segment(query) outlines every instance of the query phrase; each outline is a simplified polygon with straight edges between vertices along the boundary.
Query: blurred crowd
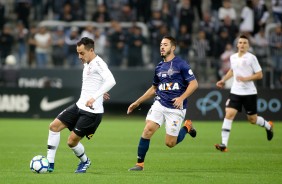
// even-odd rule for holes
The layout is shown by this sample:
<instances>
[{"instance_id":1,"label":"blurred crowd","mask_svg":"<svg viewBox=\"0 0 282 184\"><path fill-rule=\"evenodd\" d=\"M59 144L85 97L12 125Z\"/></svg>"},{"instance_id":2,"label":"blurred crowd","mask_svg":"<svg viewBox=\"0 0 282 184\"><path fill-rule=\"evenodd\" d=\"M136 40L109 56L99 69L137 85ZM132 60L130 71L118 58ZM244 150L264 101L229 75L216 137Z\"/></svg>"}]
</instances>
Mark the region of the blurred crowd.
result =
<instances>
[{"instance_id":1,"label":"blurred crowd","mask_svg":"<svg viewBox=\"0 0 282 184\"><path fill-rule=\"evenodd\" d=\"M236 0L209 0L207 8L203 6L204 1L200 0L91 0L94 6L90 8L92 12L87 11L87 0L14 0L12 12L17 16L14 21L9 20L4 0L0 0L0 66L5 67L10 64L6 63L7 57L13 55L17 61L12 63L18 67L32 68L61 67L65 68L72 67L82 67L76 53L76 43L82 37L92 37L95 41L95 50L97 54L104 58L110 67L153 67L161 60L159 52L160 39L165 35L172 35L177 39L178 45L177 54L184 59L189 60L201 82L218 80L225 74L229 67L229 56L236 51L236 37L242 33L248 35L251 41L251 52L255 53L261 65L265 71L271 71L272 80L270 85L277 87L282 87L282 31L281 27L282 19L282 0L272 0L267 3L263 0L248 0L240 1L241 9L235 9ZM92 21L98 23L110 23L109 27L102 29L90 24L84 27L77 26L67 27L60 26L54 27L43 26L38 23L44 20L56 20L68 22L79 21ZM143 22L149 31L147 36L143 33L141 27L137 26L136 22ZM132 27L126 28L121 25L125 22L132 23ZM266 29L269 24L275 25L267 35Z\"/></svg>"}]
</instances>

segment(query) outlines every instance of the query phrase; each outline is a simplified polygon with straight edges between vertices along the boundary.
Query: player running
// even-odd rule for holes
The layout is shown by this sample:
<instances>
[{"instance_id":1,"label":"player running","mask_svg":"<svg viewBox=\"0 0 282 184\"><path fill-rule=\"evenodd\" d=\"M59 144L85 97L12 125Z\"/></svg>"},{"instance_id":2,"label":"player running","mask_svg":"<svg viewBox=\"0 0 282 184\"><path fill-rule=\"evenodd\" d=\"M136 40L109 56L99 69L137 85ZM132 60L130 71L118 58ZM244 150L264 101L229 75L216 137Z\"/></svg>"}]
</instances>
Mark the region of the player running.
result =
<instances>
[{"instance_id":1,"label":"player running","mask_svg":"<svg viewBox=\"0 0 282 184\"><path fill-rule=\"evenodd\" d=\"M267 121L262 117L257 115L257 90L253 81L257 80L262 79L263 76L261 67L255 55L248 52L249 47L249 41L247 37L243 35L239 36L237 44L238 52L234 54L230 58L231 68L221 80L216 83L217 87L223 88L226 81L232 77L234 78L229 97L227 100L225 109L226 113L223 122L221 134L222 140L221 144L215 144L215 148L223 152L226 152L232 124L237 112L241 112L243 106L245 110L247 115L248 121L253 124L256 124L266 129L267 137L269 141L273 138L273 124L271 121Z\"/></svg>"},{"instance_id":2,"label":"player running","mask_svg":"<svg viewBox=\"0 0 282 184\"><path fill-rule=\"evenodd\" d=\"M154 133L165 123L166 133L165 143L169 148L173 147L182 141L188 132L192 137L196 137L196 130L194 129L190 120L186 120L183 127L181 128L182 123L185 117L187 105L187 98L198 88L198 83L188 63L180 58L175 56L174 52L176 48L176 42L174 38L166 35L161 41L160 46L160 53L163 60L156 66L153 81L153 85L138 99L128 107L127 114L129 114L143 102L151 98L155 97L155 100L148 113L146 119L146 124L139 142L138 151L137 162L135 166L129 169L129 171L142 171L144 168L144 160L150 144L150 140Z\"/></svg>"}]
</instances>

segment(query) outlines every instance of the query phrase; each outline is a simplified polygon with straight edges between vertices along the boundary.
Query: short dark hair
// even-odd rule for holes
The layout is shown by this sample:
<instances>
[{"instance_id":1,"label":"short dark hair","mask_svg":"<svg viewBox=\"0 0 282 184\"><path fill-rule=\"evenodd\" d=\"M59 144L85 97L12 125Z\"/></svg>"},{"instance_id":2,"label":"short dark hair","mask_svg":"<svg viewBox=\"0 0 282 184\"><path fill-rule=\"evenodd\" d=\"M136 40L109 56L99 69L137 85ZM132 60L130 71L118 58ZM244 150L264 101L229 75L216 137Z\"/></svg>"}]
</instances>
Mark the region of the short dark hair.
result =
<instances>
[{"instance_id":1,"label":"short dark hair","mask_svg":"<svg viewBox=\"0 0 282 184\"><path fill-rule=\"evenodd\" d=\"M176 47L176 39L174 37L170 36L164 36L163 39L167 39L170 40L171 44L171 45Z\"/></svg>"},{"instance_id":2,"label":"short dark hair","mask_svg":"<svg viewBox=\"0 0 282 184\"><path fill-rule=\"evenodd\" d=\"M239 36L239 40L240 38L247 39L249 43L249 37L245 35L244 36L243 34Z\"/></svg>"},{"instance_id":3,"label":"short dark hair","mask_svg":"<svg viewBox=\"0 0 282 184\"><path fill-rule=\"evenodd\" d=\"M90 50L92 47L94 51L94 40L91 39L87 37L83 37L78 43L77 41L77 46L84 45L86 50Z\"/></svg>"}]
</instances>

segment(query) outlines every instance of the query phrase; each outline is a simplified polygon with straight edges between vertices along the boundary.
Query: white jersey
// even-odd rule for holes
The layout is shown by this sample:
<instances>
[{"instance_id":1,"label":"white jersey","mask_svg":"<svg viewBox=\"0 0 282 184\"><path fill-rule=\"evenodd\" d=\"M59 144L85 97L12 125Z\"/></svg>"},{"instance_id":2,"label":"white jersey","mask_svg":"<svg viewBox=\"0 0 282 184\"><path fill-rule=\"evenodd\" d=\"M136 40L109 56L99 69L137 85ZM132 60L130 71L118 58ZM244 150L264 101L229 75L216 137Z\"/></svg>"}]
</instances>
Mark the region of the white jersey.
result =
<instances>
[{"instance_id":1,"label":"white jersey","mask_svg":"<svg viewBox=\"0 0 282 184\"><path fill-rule=\"evenodd\" d=\"M84 66L82 80L82 85L81 94L79 99L76 104L80 109L93 113L102 113L104 112L103 103L103 94L109 91L116 83L114 78L106 63L97 55L89 64L85 63ZM93 97L96 101L93 103L92 110L91 108L86 106L86 102Z\"/></svg>"},{"instance_id":2,"label":"white jersey","mask_svg":"<svg viewBox=\"0 0 282 184\"><path fill-rule=\"evenodd\" d=\"M235 80L237 76L247 77L253 75L253 74L261 71L262 70L256 57L256 56L248 52L243 55L244 56L239 57L237 52L230 57L231 68L233 71L233 83L231 88L231 92L232 94L241 95L248 95L257 94L257 90L255 85L253 81L248 81L244 82Z\"/></svg>"}]
</instances>

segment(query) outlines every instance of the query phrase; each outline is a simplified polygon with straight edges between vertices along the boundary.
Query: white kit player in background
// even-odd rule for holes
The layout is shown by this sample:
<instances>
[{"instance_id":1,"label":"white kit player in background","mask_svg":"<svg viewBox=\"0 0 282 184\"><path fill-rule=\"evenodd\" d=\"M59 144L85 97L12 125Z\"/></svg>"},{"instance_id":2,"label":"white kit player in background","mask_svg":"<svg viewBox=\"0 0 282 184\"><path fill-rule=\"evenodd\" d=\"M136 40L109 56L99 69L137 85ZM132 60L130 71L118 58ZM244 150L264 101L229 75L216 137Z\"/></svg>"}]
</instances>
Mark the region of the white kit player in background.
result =
<instances>
[{"instance_id":1,"label":"white kit player in background","mask_svg":"<svg viewBox=\"0 0 282 184\"><path fill-rule=\"evenodd\" d=\"M232 123L237 113L242 111L243 106L248 120L251 124L255 124L265 128L267 135L267 139L270 141L273 137L273 122L267 121L262 117L257 115L257 90L253 81L262 79L263 75L261 66L260 66L256 56L249 52L248 51L250 47L248 37L242 35L239 36L237 44L238 52L234 54L230 57L231 68L221 80L216 83L217 87L223 88L226 81L232 77L233 77L233 82L229 96L226 102L226 113L223 122L221 134L222 140L221 144L215 144L215 148L223 152L227 152L227 146L230 134Z\"/></svg>"},{"instance_id":2,"label":"white kit player in background","mask_svg":"<svg viewBox=\"0 0 282 184\"><path fill-rule=\"evenodd\" d=\"M53 172L54 170L55 156L60 140L60 133L63 129L67 128L71 131L67 141L68 145L75 155L79 158L80 162L75 172L76 173L85 173L91 163L89 158L85 155L85 149L80 140L84 137L91 139L99 125L102 119L102 116L104 112L103 101L109 99L109 94L107 93L116 83L114 77L106 64L94 51L94 42L91 38L83 37L77 44L77 51L79 59L81 60L84 66L82 80L81 94L79 100L61 112L49 126L49 133L47 147L47 158L50 164L48 171Z\"/></svg>"}]
</instances>

